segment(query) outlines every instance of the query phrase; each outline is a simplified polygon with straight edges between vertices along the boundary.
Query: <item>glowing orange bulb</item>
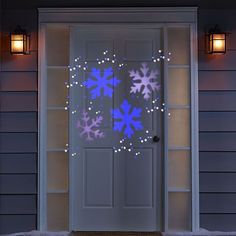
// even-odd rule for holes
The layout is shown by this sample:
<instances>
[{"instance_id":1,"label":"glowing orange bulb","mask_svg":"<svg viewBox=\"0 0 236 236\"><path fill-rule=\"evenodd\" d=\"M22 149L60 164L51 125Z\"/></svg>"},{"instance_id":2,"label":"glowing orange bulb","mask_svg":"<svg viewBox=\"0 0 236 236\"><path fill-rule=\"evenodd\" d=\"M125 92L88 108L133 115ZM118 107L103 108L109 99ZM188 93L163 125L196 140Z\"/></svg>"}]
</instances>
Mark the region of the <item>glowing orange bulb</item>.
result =
<instances>
[{"instance_id":1,"label":"glowing orange bulb","mask_svg":"<svg viewBox=\"0 0 236 236\"><path fill-rule=\"evenodd\" d=\"M213 34L212 37L212 50L213 54L215 51L215 53L219 52L220 53L225 52L225 34Z\"/></svg>"},{"instance_id":2,"label":"glowing orange bulb","mask_svg":"<svg viewBox=\"0 0 236 236\"><path fill-rule=\"evenodd\" d=\"M217 49L222 49L223 45L223 44L222 40L214 40L214 48Z\"/></svg>"},{"instance_id":3,"label":"glowing orange bulb","mask_svg":"<svg viewBox=\"0 0 236 236\"><path fill-rule=\"evenodd\" d=\"M23 41L13 41L12 43L12 47L13 51L18 52L24 51L23 50Z\"/></svg>"}]
</instances>

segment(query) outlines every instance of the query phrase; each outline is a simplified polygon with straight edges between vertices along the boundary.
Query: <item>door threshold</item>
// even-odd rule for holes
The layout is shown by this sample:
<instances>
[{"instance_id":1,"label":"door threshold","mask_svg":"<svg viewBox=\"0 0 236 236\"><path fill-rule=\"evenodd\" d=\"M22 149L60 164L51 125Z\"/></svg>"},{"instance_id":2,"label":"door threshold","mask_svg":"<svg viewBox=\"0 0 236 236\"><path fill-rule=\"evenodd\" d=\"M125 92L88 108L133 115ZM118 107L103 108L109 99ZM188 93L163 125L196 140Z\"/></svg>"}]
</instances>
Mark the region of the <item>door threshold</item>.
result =
<instances>
[{"instance_id":1,"label":"door threshold","mask_svg":"<svg viewBox=\"0 0 236 236\"><path fill-rule=\"evenodd\" d=\"M98 231L75 231L70 234L72 236L121 236L119 235L124 236L162 236L161 232L133 232L109 231L102 231L104 232Z\"/></svg>"}]
</instances>

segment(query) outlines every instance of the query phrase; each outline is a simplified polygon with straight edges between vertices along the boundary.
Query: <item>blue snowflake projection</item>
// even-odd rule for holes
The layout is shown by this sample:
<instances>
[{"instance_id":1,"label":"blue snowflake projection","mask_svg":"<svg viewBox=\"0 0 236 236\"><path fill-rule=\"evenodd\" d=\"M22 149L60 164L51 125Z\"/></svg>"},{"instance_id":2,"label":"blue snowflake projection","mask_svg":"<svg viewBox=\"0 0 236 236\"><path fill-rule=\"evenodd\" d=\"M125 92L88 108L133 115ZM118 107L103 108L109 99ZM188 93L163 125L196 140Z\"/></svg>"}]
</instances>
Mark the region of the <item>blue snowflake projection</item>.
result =
<instances>
[{"instance_id":1,"label":"blue snowflake projection","mask_svg":"<svg viewBox=\"0 0 236 236\"><path fill-rule=\"evenodd\" d=\"M137 120L137 119L141 117L142 108L141 110L141 108L131 107L127 100L124 100L120 107L122 108L117 108L112 110L112 114L113 118L117 121L114 121L114 125L113 129L116 131L121 132L123 131L125 136L128 138L131 138L134 133L134 130L142 130L143 128L141 121Z\"/></svg>"},{"instance_id":2,"label":"blue snowflake projection","mask_svg":"<svg viewBox=\"0 0 236 236\"><path fill-rule=\"evenodd\" d=\"M113 77L113 71L111 67L103 70L103 71L96 68L92 68L90 75L90 76L87 80L83 82L83 85L90 89L91 98L94 99L103 95L105 96L112 97L113 93L113 87L117 86L121 81L119 80L115 77Z\"/></svg>"}]
</instances>

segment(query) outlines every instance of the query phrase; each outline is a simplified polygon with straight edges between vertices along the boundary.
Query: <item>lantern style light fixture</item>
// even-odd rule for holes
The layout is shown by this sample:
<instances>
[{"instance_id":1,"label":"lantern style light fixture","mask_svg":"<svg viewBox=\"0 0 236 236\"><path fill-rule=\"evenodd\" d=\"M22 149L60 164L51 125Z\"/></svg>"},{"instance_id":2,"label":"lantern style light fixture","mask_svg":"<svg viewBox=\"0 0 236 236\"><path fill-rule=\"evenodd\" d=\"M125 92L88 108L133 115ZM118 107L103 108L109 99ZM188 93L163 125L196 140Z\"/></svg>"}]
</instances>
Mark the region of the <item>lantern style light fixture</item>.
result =
<instances>
[{"instance_id":1,"label":"lantern style light fixture","mask_svg":"<svg viewBox=\"0 0 236 236\"><path fill-rule=\"evenodd\" d=\"M29 54L30 52L30 36L31 35L27 34L26 30L23 29L18 25L16 29L10 35L10 50L11 54L24 55Z\"/></svg>"},{"instance_id":2,"label":"lantern style light fixture","mask_svg":"<svg viewBox=\"0 0 236 236\"><path fill-rule=\"evenodd\" d=\"M214 28L210 29L207 35L206 36L206 41L207 53L212 54L222 54L226 53L226 36L230 33L223 32L220 30L218 25L217 24Z\"/></svg>"}]
</instances>

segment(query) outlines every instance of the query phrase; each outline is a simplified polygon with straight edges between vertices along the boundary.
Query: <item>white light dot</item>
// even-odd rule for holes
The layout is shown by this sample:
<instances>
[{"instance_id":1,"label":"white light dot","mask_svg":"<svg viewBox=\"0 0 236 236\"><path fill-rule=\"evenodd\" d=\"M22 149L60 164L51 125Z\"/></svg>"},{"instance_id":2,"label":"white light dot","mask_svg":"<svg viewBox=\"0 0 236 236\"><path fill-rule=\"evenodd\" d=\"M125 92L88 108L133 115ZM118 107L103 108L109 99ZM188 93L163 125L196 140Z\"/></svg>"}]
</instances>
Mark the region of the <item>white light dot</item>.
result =
<instances>
[{"instance_id":1,"label":"white light dot","mask_svg":"<svg viewBox=\"0 0 236 236\"><path fill-rule=\"evenodd\" d=\"M147 142L147 139L144 139L145 142Z\"/></svg>"},{"instance_id":2,"label":"white light dot","mask_svg":"<svg viewBox=\"0 0 236 236\"><path fill-rule=\"evenodd\" d=\"M145 141L141 140L141 144L142 143Z\"/></svg>"},{"instance_id":3,"label":"white light dot","mask_svg":"<svg viewBox=\"0 0 236 236\"><path fill-rule=\"evenodd\" d=\"M128 149L129 152L131 152L131 149Z\"/></svg>"},{"instance_id":4,"label":"white light dot","mask_svg":"<svg viewBox=\"0 0 236 236\"><path fill-rule=\"evenodd\" d=\"M147 135L149 132L147 129L146 131Z\"/></svg>"},{"instance_id":5,"label":"white light dot","mask_svg":"<svg viewBox=\"0 0 236 236\"><path fill-rule=\"evenodd\" d=\"M66 107L63 109L68 110L68 108Z\"/></svg>"},{"instance_id":6,"label":"white light dot","mask_svg":"<svg viewBox=\"0 0 236 236\"><path fill-rule=\"evenodd\" d=\"M118 149L119 153L121 150L122 149Z\"/></svg>"},{"instance_id":7,"label":"white light dot","mask_svg":"<svg viewBox=\"0 0 236 236\"><path fill-rule=\"evenodd\" d=\"M160 53L163 51L161 50L157 51Z\"/></svg>"}]
</instances>

